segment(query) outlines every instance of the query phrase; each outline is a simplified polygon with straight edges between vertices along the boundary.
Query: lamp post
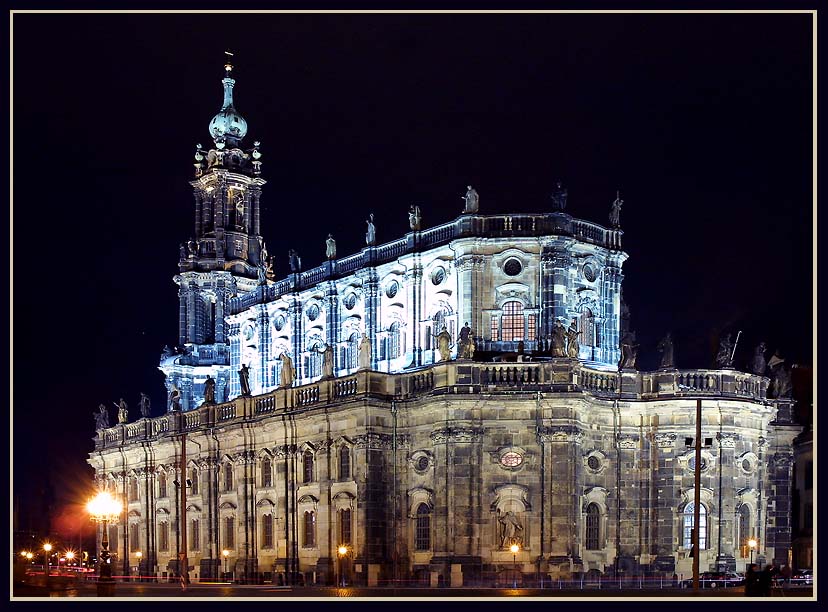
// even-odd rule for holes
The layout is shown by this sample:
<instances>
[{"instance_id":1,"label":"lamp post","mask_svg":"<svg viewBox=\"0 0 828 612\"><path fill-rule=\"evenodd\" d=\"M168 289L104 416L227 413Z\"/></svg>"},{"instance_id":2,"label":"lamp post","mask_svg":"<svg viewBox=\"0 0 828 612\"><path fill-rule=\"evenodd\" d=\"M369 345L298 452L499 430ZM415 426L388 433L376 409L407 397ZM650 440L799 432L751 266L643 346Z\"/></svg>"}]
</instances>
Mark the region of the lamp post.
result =
<instances>
[{"instance_id":1,"label":"lamp post","mask_svg":"<svg viewBox=\"0 0 828 612\"><path fill-rule=\"evenodd\" d=\"M518 571L517 567L516 556L520 549L520 546L514 541L510 547L510 550L513 554L514 571L513 584L513 588L516 588L516 583Z\"/></svg>"},{"instance_id":2,"label":"lamp post","mask_svg":"<svg viewBox=\"0 0 828 612\"><path fill-rule=\"evenodd\" d=\"M97 584L97 596L112 596L114 592L114 579L112 578L110 553L108 547L108 522L117 519L122 510L122 504L108 492L102 491L87 503L87 510L90 515L91 520L102 523L103 531L101 545L102 549L100 557L99 576Z\"/></svg>"},{"instance_id":3,"label":"lamp post","mask_svg":"<svg viewBox=\"0 0 828 612\"><path fill-rule=\"evenodd\" d=\"M225 570L224 575L224 579L227 580L228 578L228 559L230 552L229 550L225 549L221 553L224 559L224 568Z\"/></svg>"},{"instance_id":4,"label":"lamp post","mask_svg":"<svg viewBox=\"0 0 828 612\"><path fill-rule=\"evenodd\" d=\"M750 550L750 563L752 566L753 562L753 559L754 551L756 548L758 543L756 539L751 537L748 541L748 546Z\"/></svg>"},{"instance_id":5,"label":"lamp post","mask_svg":"<svg viewBox=\"0 0 828 612\"><path fill-rule=\"evenodd\" d=\"M135 554L137 558L138 566L137 564L138 579L139 583L141 580L141 566L142 558L143 554L142 551L137 551Z\"/></svg>"},{"instance_id":6,"label":"lamp post","mask_svg":"<svg viewBox=\"0 0 828 612\"><path fill-rule=\"evenodd\" d=\"M344 545L340 545L337 550L338 554L339 564L340 584L344 589L345 585L344 564L344 559L348 552L348 548Z\"/></svg>"},{"instance_id":7,"label":"lamp post","mask_svg":"<svg viewBox=\"0 0 828 612\"><path fill-rule=\"evenodd\" d=\"M45 543L43 546L44 551L45 563L44 568L45 566L45 575L47 582L50 574L50 554L53 546L49 543Z\"/></svg>"}]
</instances>

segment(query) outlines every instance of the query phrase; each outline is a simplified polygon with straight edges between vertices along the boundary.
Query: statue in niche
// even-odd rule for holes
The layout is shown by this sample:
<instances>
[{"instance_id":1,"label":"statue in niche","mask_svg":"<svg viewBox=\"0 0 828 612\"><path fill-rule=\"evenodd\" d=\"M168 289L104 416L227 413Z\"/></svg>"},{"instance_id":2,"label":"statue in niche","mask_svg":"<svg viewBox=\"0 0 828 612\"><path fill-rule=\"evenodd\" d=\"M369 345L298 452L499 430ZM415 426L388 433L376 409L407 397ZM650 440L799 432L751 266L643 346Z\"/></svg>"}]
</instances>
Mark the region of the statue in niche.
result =
<instances>
[{"instance_id":1,"label":"statue in niche","mask_svg":"<svg viewBox=\"0 0 828 612\"><path fill-rule=\"evenodd\" d=\"M366 244L369 246L374 246L376 243L376 229L374 223L374 217L373 213L369 213L369 219L365 222L367 223L366 240Z\"/></svg>"},{"instance_id":2,"label":"statue in niche","mask_svg":"<svg viewBox=\"0 0 828 612\"><path fill-rule=\"evenodd\" d=\"M150 415L150 399L145 393L141 392L139 402L139 409L142 417L147 419Z\"/></svg>"},{"instance_id":3,"label":"statue in niche","mask_svg":"<svg viewBox=\"0 0 828 612\"><path fill-rule=\"evenodd\" d=\"M297 273L301 271L301 260L298 254L294 249L289 249L289 265L291 273Z\"/></svg>"},{"instance_id":4,"label":"statue in niche","mask_svg":"<svg viewBox=\"0 0 828 612\"><path fill-rule=\"evenodd\" d=\"M551 195L552 203L552 209L554 210L563 211L566 207L568 194L566 189L562 187L561 181L559 180L556 188Z\"/></svg>"},{"instance_id":5,"label":"statue in niche","mask_svg":"<svg viewBox=\"0 0 828 612\"><path fill-rule=\"evenodd\" d=\"M336 258L336 241L329 232L326 242L326 257L330 260Z\"/></svg>"},{"instance_id":6,"label":"statue in niche","mask_svg":"<svg viewBox=\"0 0 828 612\"><path fill-rule=\"evenodd\" d=\"M408 214L410 229L414 231L419 231L421 228L421 214L420 207L416 205L411 205Z\"/></svg>"},{"instance_id":7,"label":"statue in niche","mask_svg":"<svg viewBox=\"0 0 828 612\"><path fill-rule=\"evenodd\" d=\"M553 325L551 343L552 357L566 357L566 330L559 318L558 318Z\"/></svg>"},{"instance_id":8,"label":"statue in niche","mask_svg":"<svg viewBox=\"0 0 828 612\"><path fill-rule=\"evenodd\" d=\"M462 198L465 202L465 206L463 212L465 214L477 213L479 209L479 194L472 186L468 185L466 194Z\"/></svg>"},{"instance_id":9,"label":"statue in niche","mask_svg":"<svg viewBox=\"0 0 828 612\"><path fill-rule=\"evenodd\" d=\"M204 391L204 405L215 404L215 389L216 381L209 375L205 382Z\"/></svg>"},{"instance_id":10,"label":"statue in niche","mask_svg":"<svg viewBox=\"0 0 828 612\"><path fill-rule=\"evenodd\" d=\"M95 420L95 426L96 430L107 428L109 427L109 415L106 407L103 403L98 405L98 412L93 413Z\"/></svg>"},{"instance_id":11,"label":"statue in niche","mask_svg":"<svg viewBox=\"0 0 828 612\"><path fill-rule=\"evenodd\" d=\"M287 352L283 352L280 356L281 366L280 383L280 387L288 388L292 386L295 379L295 373L292 360L290 356Z\"/></svg>"},{"instance_id":12,"label":"statue in niche","mask_svg":"<svg viewBox=\"0 0 828 612\"><path fill-rule=\"evenodd\" d=\"M181 411L181 392L179 388L173 382L171 385L171 390L169 396L169 411Z\"/></svg>"},{"instance_id":13,"label":"statue in niche","mask_svg":"<svg viewBox=\"0 0 828 612\"><path fill-rule=\"evenodd\" d=\"M752 372L758 375L764 375L767 367L767 363L765 358L766 348L765 342L760 342L755 350L752 365Z\"/></svg>"},{"instance_id":14,"label":"statue in niche","mask_svg":"<svg viewBox=\"0 0 828 612\"><path fill-rule=\"evenodd\" d=\"M518 536L517 533L523 531L523 527L520 522L516 514L512 511L502 512L498 508L497 513L497 518L500 524L501 540L501 548L508 548L512 543L520 544L522 541L522 537Z\"/></svg>"},{"instance_id":15,"label":"statue in niche","mask_svg":"<svg viewBox=\"0 0 828 612\"><path fill-rule=\"evenodd\" d=\"M188 241L187 245L190 257L195 257L197 254L197 245L195 241L191 237Z\"/></svg>"},{"instance_id":16,"label":"statue in niche","mask_svg":"<svg viewBox=\"0 0 828 612\"><path fill-rule=\"evenodd\" d=\"M366 334L363 334L358 346L358 366L360 370L370 369L371 365L372 349L371 341Z\"/></svg>"},{"instance_id":17,"label":"statue in niche","mask_svg":"<svg viewBox=\"0 0 828 612\"><path fill-rule=\"evenodd\" d=\"M657 346L657 350L662 353L660 368L661 369L675 368L674 353L674 346L670 331L662 339Z\"/></svg>"},{"instance_id":18,"label":"statue in niche","mask_svg":"<svg viewBox=\"0 0 828 612\"><path fill-rule=\"evenodd\" d=\"M273 278L274 274L274 268L273 270L274 262L274 256L271 255L267 260L266 269L266 278Z\"/></svg>"},{"instance_id":19,"label":"statue in niche","mask_svg":"<svg viewBox=\"0 0 828 612\"><path fill-rule=\"evenodd\" d=\"M261 262L267 262L269 254L267 249L265 240L261 237L259 237L260 249L260 253L259 258Z\"/></svg>"},{"instance_id":20,"label":"statue in niche","mask_svg":"<svg viewBox=\"0 0 828 612\"><path fill-rule=\"evenodd\" d=\"M446 326L444 325L440 333L435 336L437 343L440 356L440 361L446 361L450 360L452 336L447 330Z\"/></svg>"},{"instance_id":21,"label":"statue in niche","mask_svg":"<svg viewBox=\"0 0 828 612\"><path fill-rule=\"evenodd\" d=\"M333 348L326 343L321 351L323 356L322 370L323 374L322 375L323 379L334 378L334 353Z\"/></svg>"},{"instance_id":22,"label":"statue in niche","mask_svg":"<svg viewBox=\"0 0 828 612\"><path fill-rule=\"evenodd\" d=\"M573 319L570 326L566 332L567 340L567 356L571 358L579 358L579 345L578 336L582 334L577 328L577 321Z\"/></svg>"},{"instance_id":23,"label":"statue in niche","mask_svg":"<svg viewBox=\"0 0 828 612\"><path fill-rule=\"evenodd\" d=\"M620 197L620 191L617 191L617 196L615 200L612 204L610 213L609 215L610 225L612 228L616 228L620 227L620 212L623 202Z\"/></svg>"},{"instance_id":24,"label":"statue in niche","mask_svg":"<svg viewBox=\"0 0 828 612\"><path fill-rule=\"evenodd\" d=\"M471 359L474 350L473 347L473 342L472 331L467 321L464 326L460 330L458 340L458 357L461 359Z\"/></svg>"},{"instance_id":25,"label":"statue in niche","mask_svg":"<svg viewBox=\"0 0 828 612\"><path fill-rule=\"evenodd\" d=\"M242 364L241 368L238 372L241 391L241 395L246 396L251 396L251 391L249 381L249 369L246 364Z\"/></svg>"},{"instance_id":26,"label":"statue in niche","mask_svg":"<svg viewBox=\"0 0 828 612\"><path fill-rule=\"evenodd\" d=\"M240 192L235 195L234 203L236 218L236 225L244 229L246 227L245 220L245 210L244 193Z\"/></svg>"},{"instance_id":27,"label":"statue in niche","mask_svg":"<svg viewBox=\"0 0 828 612\"><path fill-rule=\"evenodd\" d=\"M731 338L731 334L727 334L724 338L720 338L719 345L715 361L715 365L719 368L728 368L732 367L732 356L734 348Z\"/></svg>"},{"instance_id":28,"label":"statue in niche","mask_svg":"<svg viewBox=\"0 0 828 612\"><path fill-rule=\"evenodd\" d=\"M635 364L637 356L637 350L639 345L636 341L636 332L628 330L624 334L621 341L621 356L620 369L635 369Z\"/></svg>"},{"instance_id":29,"label":"statue in niche","mask_svg":"<svg viewBox=\"0 0 828 612\"><path fill-rule=\"evenodd\" d=\"M128 422L128 407L126 402L121 397L118 404L118 424L124 424Z\"/></svg>"}]
</instances>

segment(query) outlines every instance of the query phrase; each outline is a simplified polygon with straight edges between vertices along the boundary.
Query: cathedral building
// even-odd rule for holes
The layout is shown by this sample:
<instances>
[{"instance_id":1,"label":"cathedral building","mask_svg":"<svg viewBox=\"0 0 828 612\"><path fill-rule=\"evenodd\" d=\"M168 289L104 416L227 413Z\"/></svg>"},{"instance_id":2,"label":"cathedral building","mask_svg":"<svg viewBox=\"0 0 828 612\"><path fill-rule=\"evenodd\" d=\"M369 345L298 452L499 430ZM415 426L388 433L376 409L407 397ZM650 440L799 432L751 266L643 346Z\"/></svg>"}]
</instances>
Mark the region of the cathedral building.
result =
<instances>
[{"instance_id":1,"label":"cathedral building","mask_svg":"<svg viewBox=\"0 0 828 612\"><path fill-rule=\"evenodd\" d=\"M793 401L763 374L736 371L726 358L717 369L676 369L667 337L659 370L636 370L636 346L622 299L624 253L617 197L607 227L569 215L566 190L559 184L545 213L515 214L482 211L477 191L467 186L464 209L454 221L424 228L418 207L409 210L410 232L390 242L377 245L372 217L367 220L366 247L340 258L330 237L326 262L307 271L293 252L288 276L275 279L261 228L262 164L258 141L243 149L248 124L234 108L232 66L226 65L223 107L209 124L213 146L195 150L193 237L181 246L176 282L179 292L179 341L160 358L170 399L165 415L116 424L100 423L89 459L99 486L124 500L124 512L108 536L116 563L162 579L175 576L185 561L192 580L227 578L248 581L375 584L402 581L459 586L604 575L622 576L692 574L691 537L697 503L701 569L746 569L748 539L757 539L756 559L786 563L791 545L792 440L802 431L792 418ZM702 399L702 461L694 465L696 400ZM693 487L696 468L702 473L700 493Z\"/></svg>"}]
</instances>

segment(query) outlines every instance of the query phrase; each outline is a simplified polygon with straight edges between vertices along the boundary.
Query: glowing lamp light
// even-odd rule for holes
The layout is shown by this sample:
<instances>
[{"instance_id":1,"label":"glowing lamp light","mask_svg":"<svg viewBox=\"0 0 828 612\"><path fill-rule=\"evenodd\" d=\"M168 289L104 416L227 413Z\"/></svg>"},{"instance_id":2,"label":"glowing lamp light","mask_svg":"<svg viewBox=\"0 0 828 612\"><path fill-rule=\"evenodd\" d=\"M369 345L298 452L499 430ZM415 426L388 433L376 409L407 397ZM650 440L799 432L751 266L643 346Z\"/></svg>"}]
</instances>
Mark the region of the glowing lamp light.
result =
<instances>
[{"instance_id":1,"label":"glowing lamp light","mask_svg":"<svg viewBox=\"0 0 828 612\"><path fill-rule=\"evenodd\" d=\"M510 547L510 551L514 554L516 554L520 549L519 545L515 544L512 544Z\"/></svg>"},{"instance_id":2,"label":"glowing lamp light","mask_svg":"<svg viewBox=\"0 0 828 612\"><path fill-rule=\"evenodd\" d=\"M347 547L343 546L341 546L338 548L338 552L340 556L342 556L346 555L348 551Z\"/></svg>"},{"instance_id":3,"label":"glowing lamp light","mask_svg":"<svg viewBox=\"0 0 828 612\"><path fill-rule=\"evenodd\" d=\"M102 491L86 504L87 510L93 520L100 521L106 521L115 520L121 513L123 505L108 492Z\"/></svg>"}]
</instances>

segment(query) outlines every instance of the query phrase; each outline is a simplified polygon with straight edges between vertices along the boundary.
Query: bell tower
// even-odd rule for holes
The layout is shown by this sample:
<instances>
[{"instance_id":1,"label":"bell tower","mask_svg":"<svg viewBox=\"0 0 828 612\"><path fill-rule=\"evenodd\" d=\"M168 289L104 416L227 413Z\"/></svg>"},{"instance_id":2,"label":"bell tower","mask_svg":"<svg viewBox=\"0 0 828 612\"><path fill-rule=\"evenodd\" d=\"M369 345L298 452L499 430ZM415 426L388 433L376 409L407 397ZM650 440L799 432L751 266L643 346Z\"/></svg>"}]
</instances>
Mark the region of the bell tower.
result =
<instances>
[{"instance_id":1,"label":"bell tower","mask_svg":"<svg viewBox=\"0 0 828 612\"><path fill-rule=\"evenodd\" d=\"M208 124L213 146L206 149L196 144L195 161L195 179L191 181L195 201L192 234L179 248L179 273L173 279L179 288L178 343L174 350L164 349L159 366L165 375L168 394L177 389L180 393L180 408L185 411L196 408L203 402L205 381L211 376L215 381L215 402L228 400L230 372L230 348L224 319L230 298L251 292L266 281L267 250L260 232L260 195L265 182L261 177L261 154L257 140L250 149L242 149L242 141L247 131L247 122L234 107L231 55L228 51L223 84L223 105ZM176 408L169 402L168 410Z\"/></svg>"}]
</instances>

